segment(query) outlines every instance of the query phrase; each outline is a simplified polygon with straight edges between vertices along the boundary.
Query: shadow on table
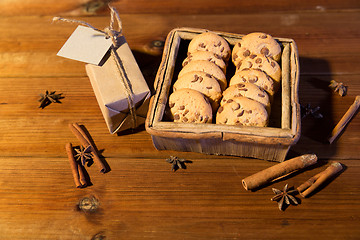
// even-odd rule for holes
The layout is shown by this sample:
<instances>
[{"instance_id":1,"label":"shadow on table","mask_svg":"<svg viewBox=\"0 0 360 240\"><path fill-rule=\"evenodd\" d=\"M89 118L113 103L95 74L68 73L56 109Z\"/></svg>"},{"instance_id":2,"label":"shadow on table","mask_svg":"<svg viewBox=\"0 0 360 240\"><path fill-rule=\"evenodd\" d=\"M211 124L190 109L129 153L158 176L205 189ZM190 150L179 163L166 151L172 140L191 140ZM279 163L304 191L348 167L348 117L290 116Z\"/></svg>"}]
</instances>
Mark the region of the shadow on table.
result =
<instances>
[{"instance_id":1,"label":"shadow on table","mask_svg":"<svg viewBox=\"0 0 360 240\"><path fill-rule=\"evenodd\" d=\"M336 154L336 141L330 145L328 139L335 124L333 119L332 98L333 92L329 87L330 82L332 79L332 73L329 64L326 60L322 59L308 58L300 57L300 71L299 94L299 100L302 107L301 132L301 136L297 144L292 147L289 153L288 157L292 157L308 153L315 153L320 158L328 158Z\"/></svg>"},{"instance_id":2,"label":"shadow on table","mask_svg":"<svg viewBox=\"0 0 360 240\"><path fill-rule=\"evenodd\" d=\"M134 56L138 64L147 83L151 92L154 93L154 82L158 69L159 68L162 56L157 54L156 55L148 54L143 52L137 51L133 51Z\"/></svg>"}]
</instances>

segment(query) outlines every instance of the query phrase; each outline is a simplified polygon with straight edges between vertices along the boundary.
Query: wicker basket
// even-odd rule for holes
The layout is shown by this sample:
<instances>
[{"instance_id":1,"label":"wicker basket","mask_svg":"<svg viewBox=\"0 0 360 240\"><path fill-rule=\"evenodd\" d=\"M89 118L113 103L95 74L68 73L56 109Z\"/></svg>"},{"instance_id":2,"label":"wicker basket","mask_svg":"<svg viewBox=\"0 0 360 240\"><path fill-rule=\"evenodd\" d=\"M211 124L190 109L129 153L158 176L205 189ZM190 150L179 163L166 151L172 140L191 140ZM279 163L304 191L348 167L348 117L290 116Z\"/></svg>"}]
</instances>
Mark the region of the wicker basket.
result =
<instances>
[{"instance_id":1,"label":"wicker basket","mask_svg":"<svg viewBox=\"0 0 360 240\"><path fill-rule=\"evenodd\" d=\"M300 136L300 107L298 97L299 71L297 46L292 39L280 38L275 38L282 46L281 66L282 70L282 85L274 98L268 127L257 127L235 126L215 124L181 123L175 123L167 119L166 114L168 103L168 97L172 90L172 85L175 81L178 73L182 67L181 64L186 56L188 44L193 37L208 30L203 29L179 28L173 30L168 34L161 63L155 81L155 88L156 92L151 101L145 125L148 133L152 135L153 144L159 150L172 150L198 152L207 154L230 155L256 158L280 162L284 160L290 147L297 142ZM215 32L227 40L231 47L244 35L222 32ZM230 62L227 71L227 80L234 74L235 68Z\"/></svg>"}]
</instances>

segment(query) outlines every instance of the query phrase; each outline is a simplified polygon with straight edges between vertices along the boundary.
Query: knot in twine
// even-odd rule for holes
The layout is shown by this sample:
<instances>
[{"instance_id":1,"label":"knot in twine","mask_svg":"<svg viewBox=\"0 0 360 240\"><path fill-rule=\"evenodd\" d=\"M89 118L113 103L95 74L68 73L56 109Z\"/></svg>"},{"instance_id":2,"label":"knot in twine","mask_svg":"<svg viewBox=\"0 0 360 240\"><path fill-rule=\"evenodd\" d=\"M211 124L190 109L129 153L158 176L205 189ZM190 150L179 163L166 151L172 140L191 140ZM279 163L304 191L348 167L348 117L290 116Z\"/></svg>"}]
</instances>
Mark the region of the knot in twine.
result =
<instances>
[{"instance_id":1,"label":"knot in twine","mask_svg":"<svg viewBox=\"0 0 360 240\"><path fill-rule=\"evenodd\" d=\"M108 5L111 11L111 17L109 26L104 28L104 30L97 29L88 23L80 20L68 19L60 17L54 17L52 21L62 21L72 23L77 23L88 27L103 34L107 39L110 37L113 43L111 47L110 46L111 51L111 55L115 61L117 68L122 80L122 82L127 94L127 99L131 116L132 122L132 128L135 128L137 126L137 122L135 106L133 98L134 92L133 94L131 83L126 74L124 74L125 70L121 60L119 56L116 51L119 46L119 41L118 43L119 36L122 36L122 23L118 13L116 9L112 6ZM117 29L114 28L115 20L117 24Z\"/></svg>"}]
</instances>

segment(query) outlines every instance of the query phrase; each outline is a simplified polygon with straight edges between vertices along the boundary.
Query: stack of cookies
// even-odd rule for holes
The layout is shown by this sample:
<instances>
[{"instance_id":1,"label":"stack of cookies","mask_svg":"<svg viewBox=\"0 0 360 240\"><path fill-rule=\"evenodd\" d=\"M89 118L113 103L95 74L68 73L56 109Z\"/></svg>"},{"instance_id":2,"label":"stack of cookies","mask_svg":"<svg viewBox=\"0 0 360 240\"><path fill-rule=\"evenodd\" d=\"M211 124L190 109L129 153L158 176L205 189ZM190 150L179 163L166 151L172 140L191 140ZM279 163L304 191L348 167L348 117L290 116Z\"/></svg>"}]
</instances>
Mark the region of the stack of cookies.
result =
<instances>
[{"instance_id":1,"label":"stack of cookies","mask_svg":"<svg viewBox=\"0 0 360 240\"><path fill-rule=\"evenodd\" d=\"M208 31L197 36L190 41L188 48L188 53L187 57L183 62L183 67L179 73L176 81L173 86L173 92L169 98L169 104L171 115L173 118L174 122L213 123L213 115L218 109L222 97L222 93L227 87L226 71L227 65L231 55L231 50L229 45L225 39L214 33Z\"/></svg>"},{"instance_id":2,"label":"stack of cookies","mask_svg":"<svg viewBox=\"0 0 360 240\"><path fill-rule=\"evenodd\" d=\"M232 53L232 61L236 68L235 75L229 80L229 88L224 91L221 106L217 112L216 123L222 124L253 126L267 126L271 108L271 103L274 95L279 87L281 78L281 69L278 63L281 57L281 48L278 42L268 34L256 32L245 36L234 45Z\"/></svg>"},{"instance_id":3,"label":"stack of cookies","mask_svg":"<svg viewBox=\"0 0 360 240\"><path fill-rule=\"evenodd\" d=\"M281 71L278 62L281 56L281 47L270 35L262 33L251 33L245 36L235 44L232 52L226 40L217 34L210 32L205 32L192 39L189 44L187 57L183 62L183 66L173 86L173 92L169 98L169 105L172 118L176 122L210 123L251 126L267 126L271 109L271 104L273 97L280 85ZM226 77L227 66L230 56L236 69L228 84ZM213 122L213 116L217 117Z\"/></svg>"}]
</instances>

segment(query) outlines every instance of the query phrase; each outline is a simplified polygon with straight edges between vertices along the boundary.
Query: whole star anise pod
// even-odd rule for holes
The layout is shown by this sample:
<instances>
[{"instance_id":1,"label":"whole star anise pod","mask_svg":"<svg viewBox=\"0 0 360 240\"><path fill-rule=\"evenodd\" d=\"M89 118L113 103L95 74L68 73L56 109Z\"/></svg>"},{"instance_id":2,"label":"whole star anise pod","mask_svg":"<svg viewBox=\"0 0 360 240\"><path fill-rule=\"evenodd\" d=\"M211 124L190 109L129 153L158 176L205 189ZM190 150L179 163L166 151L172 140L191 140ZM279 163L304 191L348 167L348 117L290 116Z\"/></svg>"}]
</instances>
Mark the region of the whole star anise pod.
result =
<instances>
[{"instance_id":1,"label":"whole star anise pod","mask_svg":"<svg viewBox=\"0 0 360 240\"><path fill-rule=\"evenodd\" d=\"M91 151L91 147L90 145L86 148L85 148L82 146L80 146L80 149L76 148L75 149L76 155L74 155L74 156L78 162L79 160L80 162L84 167L87 161L92 159Z\"/></svg>"},{"instance_id":2,"label":"whole star anise pod","mask_svg":"<svg viewBox=\"0 0 360 240\"><path fill-rule=\"evenodd\" d=\"M319 106L315 107L311 107L311 105L309 103L305 105L306 106L301 105L301 115L303 119L309 115L310 115L316 119L320 119L323 118L323 115L319 112L320 108Z\"/></svg>"},{"instance_id":3,"label":"whole star anise pod","mask_svg":"<svg viewBox=\"0 0 360 240\"><path fill-rule=\"evenodd\" d=\"M289 205L291 204L298 205L298 202L294 196L291 195L297 193L297 190L289 190L288 185L289 184L286 184L283 189L282 191L278 189L274 188L272 188L273 191L276 195L272 198L270 199L273 201L277 201L279 210L283 211L284 209L284 204Z\"/></svg>"},{"instance_id":4,"label":"whole star anise pod","mask_svg":"<svg viewBox=\"0 0 360 240\"><path fill-rule=\"evenodd\" d=\"M169 163L173 165L172 166L171 170L175 172L176 170L180 168L182 169L186 169L186 167L185 163L191 163L191 161L184 159L179 158L175 156L169 156L171 157L165 160Z\"/></svg>"},{"instance_id":5,"label":"whole star anise pod","mask_svg":"<svg viewBox=\"0 0 360 240\"><path fill-rule=\"evenodd\" d=\"M347 87L342 84L344 83L338 82L334 81L336 80L331 80L330 83L329 87L335 92L339 92L337 93L341 96L345 96L347 91Z\"/></svg>"},{"instance_id":6,"label":"whole star anise pod","mask_svg":"<svg viewBox=\"0 0 360 240\"><path fill-rule=\"evenodd\" d=\"M62 94L63 93L57 94L54 93L57 91L53 91L49 92L47 89L45 93L46 94L40 94L40 98L41 97L38 101L40 102L40 104L39 108L44 108L50 104L53 103L61 103L60 99L65 98L61 96Z\"/></svg>"}]
</instances>

